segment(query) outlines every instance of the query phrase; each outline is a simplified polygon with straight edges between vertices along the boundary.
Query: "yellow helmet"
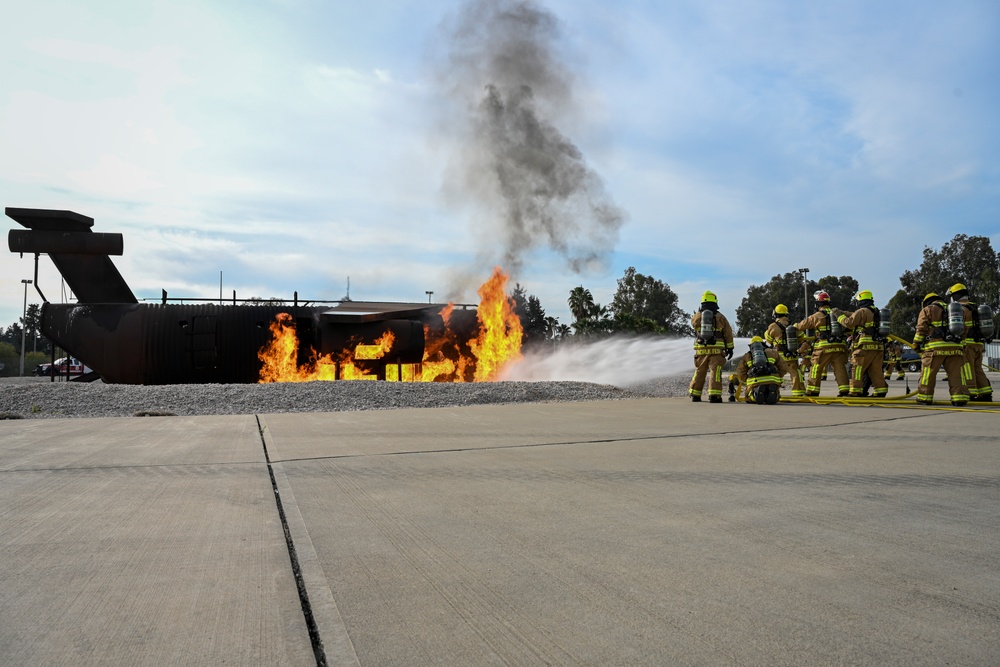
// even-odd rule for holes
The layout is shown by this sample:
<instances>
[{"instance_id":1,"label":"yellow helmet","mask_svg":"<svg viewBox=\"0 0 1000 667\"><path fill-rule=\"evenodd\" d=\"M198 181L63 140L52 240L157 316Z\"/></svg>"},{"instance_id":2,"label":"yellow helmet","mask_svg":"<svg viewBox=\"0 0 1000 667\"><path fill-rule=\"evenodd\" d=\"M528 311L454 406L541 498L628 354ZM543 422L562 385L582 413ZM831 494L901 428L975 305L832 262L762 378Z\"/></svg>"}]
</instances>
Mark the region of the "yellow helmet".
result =
<instances>
[{"instance_id":1,"label":"yellow helmet","mask_svg":"<svg viewBox=\"0 0 1000 667\"><path fill-rule=\"evenodd\" d=\"M866 301L874 301L871 291L864 290L857 293L856 298L859 302Z\"/></svg>"},{"instance_id":2,"label":"yellow helmet","mask_svg":"<svg viewBox=\"0 0 1000 667\"><path fill-rule=\"evenodd\" d=\"M777 316L788 315L788 308L783 304L777 304L774 309L774 315Z\"/></svg>"},{"instance_id":3,"label":"yellow helmet","mask_svg":"<svg viewBox=\"0 0 1000 667\"><path fill-rule=\"evenodd\" d=\"M922 306L925 307L931 303L935 301L940 299L940 297L937 293L931 292L924 296L924 298L922 302Z\"/></svg>"},{"instance_id":4,"label":"yellow helmet","mask_svg":"<svg viewBox=\"0 0 1000 667\"><path fill-rule=\"evenodd\" d=\"M717 297L713 292L709 291L705 291L700 299L704 303L708 302L713 303L717 303Z\"/></svg>"},{"instance_id":5,"label":"yellow helmet","mask_svg":"<svg viewBox=\"0 0 1000 667\"><path fill-rule=\"evenodd\" d=\"M750 342L751 346L754 343L759 343L763 344L764 342L763 338L760 336L756 336L752 337Z\"/></svg>"},{"instance_id":6,"label":"yellow helmet","mask_svg":"<svg viewBox=\"0 0 1000 667\"><path fill-rule=\"evenodd\" d=\"M956 283L947 290L945 296L950 297L955 300L957 300L968 296L968 289L964 284Z\"/></svg>"}]
</instances>

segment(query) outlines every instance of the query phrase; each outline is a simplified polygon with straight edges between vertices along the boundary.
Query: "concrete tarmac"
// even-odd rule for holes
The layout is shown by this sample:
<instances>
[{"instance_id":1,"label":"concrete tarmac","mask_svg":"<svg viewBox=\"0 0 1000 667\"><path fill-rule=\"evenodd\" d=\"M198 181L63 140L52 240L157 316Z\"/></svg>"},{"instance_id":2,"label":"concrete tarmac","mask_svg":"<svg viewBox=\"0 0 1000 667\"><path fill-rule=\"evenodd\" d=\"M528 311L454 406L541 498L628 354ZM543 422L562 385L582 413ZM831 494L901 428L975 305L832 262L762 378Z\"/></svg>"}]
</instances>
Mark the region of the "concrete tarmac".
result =
<instances>
[{"instance_id":1,"label":"concrete tarmac","mask_svg":"<svg viewBox=\"0 0 1000 667\"><path fill-rule=\"evenodd\" d=\"M684 398L621 401L248 416L0 421L0 664L9 665L668 665L996 665L1000 656L1000 411L792 405L694 404Z\"/></svg>"}]
</instances>

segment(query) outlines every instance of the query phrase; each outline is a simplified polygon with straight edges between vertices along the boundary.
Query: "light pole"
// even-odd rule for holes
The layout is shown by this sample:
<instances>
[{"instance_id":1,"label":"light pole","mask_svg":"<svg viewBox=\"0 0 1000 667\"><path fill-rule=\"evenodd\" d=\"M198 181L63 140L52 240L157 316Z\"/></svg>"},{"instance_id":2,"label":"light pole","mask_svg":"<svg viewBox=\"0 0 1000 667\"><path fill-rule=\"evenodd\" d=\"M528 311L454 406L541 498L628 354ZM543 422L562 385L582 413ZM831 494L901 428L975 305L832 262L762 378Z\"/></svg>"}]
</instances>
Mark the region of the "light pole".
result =
<instances>
[{"instance_id":1,"label":"light pole","mask_svg":"<svg viewBox=\"0 0 1000 667\"><path fill-rule=\"evenodd\" d=\"M804 301L803 305L804 311L804 317L809 317L808 306L808 296L807 275L810 269L808 268L801 268L799 270L802 276L804 293Z\"/></svg>"},{"instance_id":2,"label":"light pole","mask_svg":"<svg viewBox=\"0 0 1000 667\"><path fill-rule=\"evenodd\" d=\"M432 297L434 292L432 291L425 291L425 295L426 293L428 297L428 302L429 304L432 303Z\"/></svg>"},{"instance_id":3,"label":"light pole","mask_svg":"<svg viewBox=\"0 0 1000 667\"><path fill-rule=\"evenodd\" d=\"M33 283L31 279L22 279L21 281L24 285L24 299L22 319L22 339L20 365L20 376L24 377L25 346L26 322L26 302L27 286Z\"/></svg>"}]
</instances>

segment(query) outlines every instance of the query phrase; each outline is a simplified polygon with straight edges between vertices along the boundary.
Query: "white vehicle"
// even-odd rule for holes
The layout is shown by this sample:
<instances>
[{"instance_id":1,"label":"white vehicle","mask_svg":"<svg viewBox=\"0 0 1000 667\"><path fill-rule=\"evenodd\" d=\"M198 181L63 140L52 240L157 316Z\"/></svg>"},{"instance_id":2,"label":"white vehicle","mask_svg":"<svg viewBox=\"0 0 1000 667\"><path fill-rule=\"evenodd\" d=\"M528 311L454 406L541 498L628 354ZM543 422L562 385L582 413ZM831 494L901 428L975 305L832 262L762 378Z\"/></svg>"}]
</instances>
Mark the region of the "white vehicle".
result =
<instances>
[{"instance_id":1,"label":"white vehicle","mask_svg":"<svg viewBox=\"0 0 1000 667\"><path fill-rule=\"evenodd\" d=\"M81 361L73 357L64 357L56 360L50 369L50 374L57 376L80 376L93 371Z\"/></svg>"}]
</instances>

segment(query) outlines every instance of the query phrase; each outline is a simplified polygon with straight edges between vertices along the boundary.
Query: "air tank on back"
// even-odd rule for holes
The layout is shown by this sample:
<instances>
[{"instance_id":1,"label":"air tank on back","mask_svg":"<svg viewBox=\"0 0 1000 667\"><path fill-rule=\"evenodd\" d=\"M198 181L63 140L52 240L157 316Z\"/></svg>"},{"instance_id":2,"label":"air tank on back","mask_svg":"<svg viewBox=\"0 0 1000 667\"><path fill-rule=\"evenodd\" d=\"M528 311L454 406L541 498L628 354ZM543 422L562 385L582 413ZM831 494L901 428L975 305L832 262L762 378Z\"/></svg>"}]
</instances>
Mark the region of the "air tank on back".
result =
<instances>
[{"instance_id":1,"label":"air tank on back","mask_svg":"<svg viewBox=\"0 0 1000 667\"><path fill-rule=\"evenodd\" d=\"M798 347L797 338L798 332L795 325L789 324L785 329L785 345L789 354L796 354Z\"/></svg>"},{"instance_id":2,"label":"air tank on back","mask_svg":"<svg viewBox=\"0 0 1000 667\"><path fill-rule=\"evenodd\" d=\"M987 304L978 304L979 329L980 337L986 340L984 342L989 342L995 333L994 316L993 310Z\"/></svg>"},{"instance_id":3,"label":"air tank on back","mask_svg":"<svg viewBox=\"0 0 1000 667\"><path fill-rule=\"evenodd\" d=\"M750 344L750 349L752 357L752 363L754 367L762 368L767 365L768 361L767 357L765 353L763 344L759 341L755 341Z\"/></svg>"},{"instance_id":4,"label":"air tank on back","mask_svg":"<svg viewBox=\"0 0 1000 667\"><path fill-rule=\"evenodd\" d=\"M709 341L713 340L715 335L714 322L714 311L707 309L702 312L702 316L699 334L699 337L705 344L709 344Z\"/></svg>"},{"instance_id":5,"label":"air tank on back","mask_svg":"<svg viewBox=\"0 0 1000 667\"><path fill-rule=\"evenodd\" d=\"M884 307L879 310L879 318L878 335L880 339L886 339L891 333L891 313L889 309Z\"/></svg>"},{"instance_id":6,"label":"air tank on back","mask_svg":"<svg viewBox=\"0 0 1000 667\"><path fill-rule=\"evenodd\" d=\"M961 338L965 330L965 324L964 309L961 303L953 300L948 306L948 332L953 337Z\"/></svg>"}]
</instances>

